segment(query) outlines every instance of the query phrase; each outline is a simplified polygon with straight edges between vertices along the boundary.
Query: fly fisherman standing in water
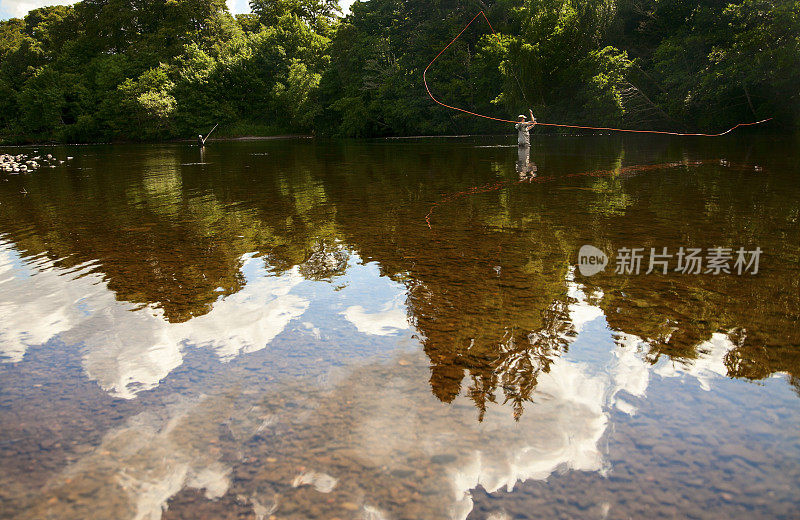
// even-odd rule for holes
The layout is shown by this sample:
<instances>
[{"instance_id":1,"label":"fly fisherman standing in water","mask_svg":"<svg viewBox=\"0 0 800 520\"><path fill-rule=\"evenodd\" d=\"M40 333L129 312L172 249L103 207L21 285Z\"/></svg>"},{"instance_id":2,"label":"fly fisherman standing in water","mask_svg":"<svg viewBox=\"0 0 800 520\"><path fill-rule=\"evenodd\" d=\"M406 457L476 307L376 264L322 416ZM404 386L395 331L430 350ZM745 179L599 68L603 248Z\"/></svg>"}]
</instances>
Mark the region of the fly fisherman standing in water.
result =
<instances>
[{"instance_id":1,"label":"fly fisherman standing in water","mask_svg":"<svg viewBox=\"0 0 800 520\"><path fill-rule=\"evenodd\" d=\"M526 116L520 115L517 123L515 127L518 131L518 156L517 169L520 179L531 179L536 176L537 166L530 162L530 129L537 124L531 110L528 110L532 121L526 121Z\"/></svg>"},{"instance_id":2,"label":"fly fisherman standing in water","mask_svg":"<svg viewBox=\"0 0 800 520\"><path fill-rule=\"evenodd\" d=\"M523 147L530 147L530 129L537 124L531 110L528 110L532 121L526 121L526 115L519 115L518 122L515 127L518 131L518 146Z\"/></svg>"}]
</instances>

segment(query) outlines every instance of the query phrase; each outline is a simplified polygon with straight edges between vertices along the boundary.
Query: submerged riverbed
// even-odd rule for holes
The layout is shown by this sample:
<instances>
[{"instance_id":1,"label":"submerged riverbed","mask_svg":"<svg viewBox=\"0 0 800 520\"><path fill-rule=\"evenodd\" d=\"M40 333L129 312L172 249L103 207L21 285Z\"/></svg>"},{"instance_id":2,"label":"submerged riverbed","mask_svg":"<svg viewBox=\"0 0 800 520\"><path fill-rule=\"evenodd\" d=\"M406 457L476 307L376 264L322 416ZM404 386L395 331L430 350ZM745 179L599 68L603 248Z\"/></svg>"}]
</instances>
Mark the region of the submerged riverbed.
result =
<instances>
[{"instance_id":1,"label":"submerged riverbed","mask_svg":"<svg viewBox=\"0 0 800 520\"><path fill-rule=\"evenodd\" d=\"M279 519L796 518L800 483L800 157L797 139L738 136L715 139L562 136L536 138L530 159L519 154L512 138L455 138L361 141L285 140L213 143L203 150L183 144L37 147L36 153L75 157L68 164L27 175L0 176L0 517L42 519L274 518ZM587 244L607 256L605 269L590 277L578 253ZM696 271L684 264L691 249L704 264Z\"/></svg>"}]
</instances>

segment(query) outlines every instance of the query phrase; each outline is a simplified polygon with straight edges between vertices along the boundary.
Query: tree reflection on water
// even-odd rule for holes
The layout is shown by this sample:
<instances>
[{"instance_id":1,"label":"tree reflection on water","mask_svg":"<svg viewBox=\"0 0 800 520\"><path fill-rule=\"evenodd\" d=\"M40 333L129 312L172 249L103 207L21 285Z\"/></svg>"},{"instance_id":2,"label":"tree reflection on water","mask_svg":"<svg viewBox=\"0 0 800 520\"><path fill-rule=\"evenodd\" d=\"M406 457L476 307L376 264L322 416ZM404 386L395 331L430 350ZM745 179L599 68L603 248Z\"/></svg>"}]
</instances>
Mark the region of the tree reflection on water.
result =
<instances>
[{"instance_id":1,"label":"tree reflection on water","mask_svg":"<svg viewBox=\"0 0 800 520\"><path fill-rule=\"evenodd\" d=\"M503 148L414 144L220 144L206 151L211 165L190 165L193 151L178 147L94 149L79 160L80 167L94 170L88 176L66 168L0 185L0 228L6 241L25 258L46 257L59 267L72 268L89 263L119 300L160 309L167 323L185 323L208 314L220 299L241 292L246 281L242 273L244 255L256 256L268 272L278 275L297 267L303 279L330 283L349 272L351 253L380 266L381 273L406 286L405 310L430 360L430 390L446 404L465 391L483 419L489 403L510 403L517 420L534 394L538 380L567 349L577 333L570 317L569 277L576 252L584 243L604 247L759 246L767 253L765 271L757 277L652 275L618 276L608 271L579 282L604 296L596 302L612 330L639 337L646 345L645 359L654 364L664 357L689 364L705 354L698 349L716 333L726 333L733 347L723 357L728 376L756 380L784 371L796 387L800 371L800 294L798 266L800 235L789 175L754 176L750 170L681 159L638 170L625 165L694 154L702 158L715 150L684 150L665 143L652 152L628 151L616 139L588 144L578 140L532 150L542 175L554 177L551 183L517 184L514 157ZM471 195L437 207L435 229L429 230L424 219L432 204L454 189L508 181L501 189ZM268 146L268 157L247 153ZM18 196L22 184L29 195Z\"/></svg>"}]
</instances>

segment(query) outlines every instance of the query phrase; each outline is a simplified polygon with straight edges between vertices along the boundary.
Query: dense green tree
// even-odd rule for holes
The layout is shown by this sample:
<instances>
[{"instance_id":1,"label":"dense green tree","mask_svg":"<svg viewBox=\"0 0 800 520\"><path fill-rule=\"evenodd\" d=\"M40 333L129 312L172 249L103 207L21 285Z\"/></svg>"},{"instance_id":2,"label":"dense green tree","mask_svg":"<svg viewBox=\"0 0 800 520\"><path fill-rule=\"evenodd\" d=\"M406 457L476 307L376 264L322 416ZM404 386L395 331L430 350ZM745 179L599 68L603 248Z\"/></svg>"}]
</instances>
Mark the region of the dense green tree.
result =
<instances>
[{"instance_id":1,"label":"dense green tree","mask_svg":"<svg viewBox=\"0 0 800 520\"><path fill-rule=\"evenodd\" d=\"M796 125L800 119L800 91L797 87L800 71L800 3L795 0L762 1L758 0L625 0L620 2L617 16L607 35L607 39L636 58L631 79L675 120L681 121L686 128L719 129L739 122L771 117L786 125Z\"/></svg>"},{"instance_id":2,"label":"dense green tree","mask_svg":"<svg viewBox=\"0 0 800 520\"><path fill-rule=\"evenodd\" d=\"M9 55L20 47L24 39L24 29L25 25L23 20L19 19L12 19L5 21L0 21L0 61L5 61Z\"/></svg>"},{"instance_id":3,"label":"dense green tree","mask_svg":"<svg viewBox=\"0 0 800 520\"><path fill-rule=\"evenodd\" d=\"M251 0L250 4L252 11L259 19L262 24L269 26L278 24L280 19L288 15L296 17L308 24L316 31L327 35L334 26L341 11L338 0Z\"/></svg>"},{"instance_id":4,"label":"dense green tree","mask_svg":"<svg viewBox=\"0 0 800 520\"><path fill-rule=\"evenodd\" d=\"M624 112L620 92L628 62L626 54L610 46L603 45L602 36L614 13L614 2L607 0L530 0L518 12L521 27L519 35L511 40L508 51L511 64L503 68L504 76L515 75L513 81L508 77L504 95L534 106L536 113L552 121L606 124L619 122ZM520 89L510 88L516 80L520 82Z\"/></svg>"},{"instance_id":5,"label":"dense green tree","mask_svg":"<svg viewBox=\"0 0 800 520\"><path fill-rule=\"evenodd\" d=\"M189 133L192 129L209 127L218 122L232 125L244 120L280 131L313 131L313 117L318 109L312 105L321 72L328 63L327 51L329 40L313 30L311 26L296 17L286 15L277 24L232 40L220 49L216 57L204 51L198 46L190 46L177 61L175 95L179 102L176 114L179 131Z\"/></svg>"},{"instance_id":6,"label":"dense green tree","mask_svg":"<svg viewBox=\"0 0 800 520\"><path fill-rule=\"evenodd\" d=\"M331 47L332 64L321 80L320 88L325 117L326 131L343 135L362 135L427 134L498 130L497 125L442 109L431 101L422 83L422 72L430 62L482 7L474 1L371 0L353 4L350 14L342 21ZM480 19L437 61L428 78L432 91L448 102L471 110L507 115L508 107L496 108L489 103L500 93L498 84L489 85L485 80L487 67L481 58L496 57L482 51L484 37L491 29ZM509 2L495 2L489 8L505 11ZM495 62L489 69L497 70L499 64Z\"/></svg>"},{"instance_id":7,"label":"dense green tree","mask_svg":"<svg viewBox=\"0 0 800 520\"><path fill-rule=\"evenodd\" d=\"M505 132L509 126L448 110L431 101L421 79L426 66L479 11L485 11L496 34L480 16L436 62L427 75L431 91L444 102L493 117L510 118L531 108L542 121L689 129L724 129L738 122L771 117L788 126L800 124L800 2L794 0L369 0L354 3L349 14L341 19L337 0L252 0L253 14L231 16L223 0L85 0L70 6L51 6L31 11L24 18L0 22L0 141L156 139L195 135L220 122L220 134L299 132L351 136Z\"/></svg>"},{"instance_id":8,"label":"dense green tree","mask_svg":"<svg viewBox=\"0 0 800 520\"><path fill-rule=\"evenodd\" d=\"M800 120L800 35L800 2L753 0L745 0L725 6L722 18L730 30L713 47L708 57L709 63L693 93L700 103L707 102L720 109L720 114L712 113L708 119L716 123L730 124L737 120L777 116L788 124L793 116L796 122ZM738 111L730 105L738 100ZM743 93L746 104L741 103Z\"/></svg>"}]
</instances>

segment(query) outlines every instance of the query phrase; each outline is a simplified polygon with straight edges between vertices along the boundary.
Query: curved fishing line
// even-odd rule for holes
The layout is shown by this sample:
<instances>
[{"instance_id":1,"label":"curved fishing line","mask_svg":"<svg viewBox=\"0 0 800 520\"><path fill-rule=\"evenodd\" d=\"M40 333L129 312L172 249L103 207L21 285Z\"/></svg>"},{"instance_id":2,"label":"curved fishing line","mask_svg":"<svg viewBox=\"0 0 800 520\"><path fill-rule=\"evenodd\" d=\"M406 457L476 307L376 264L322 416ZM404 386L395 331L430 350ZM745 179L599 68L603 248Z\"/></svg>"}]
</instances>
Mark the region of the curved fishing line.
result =
<instances>
[{"instance_id":1,"label":"curved fishing line","mask_svg":"<svg viewBox=\"0 0 800 520\"><path fill-rule=\"evenodd\" d=\"M678 136L695 136L716 137L723 136L735 130L740 127L757 125L772 120L772 118L767 118L759 121L747 123L740 123L729 129L723 132L715 134L703 133L683 133L666 131L650 130L638 130L603 127L601 127L535 122L534 125L543 126L591 130L600 130L631 133L641 133L656 134ZM427 72L443 53L456 42L475 20L482 16L489 26L493 35L499 37L493 28L484 11L480 11L461 31L448 45L437 54L424 70L423 75L423 82L429 96L434 102L446 108L468 114L473 116L505 123L515 124L519 121L497 118L477 113L461 108L449 105L440 101L433 95L427 82Z\"/></svg>"}]
</instances>

